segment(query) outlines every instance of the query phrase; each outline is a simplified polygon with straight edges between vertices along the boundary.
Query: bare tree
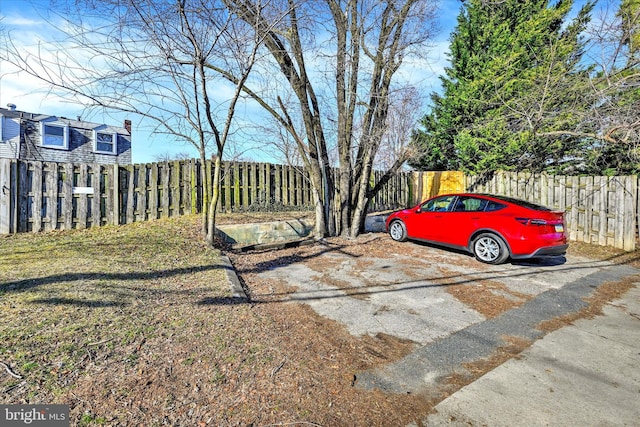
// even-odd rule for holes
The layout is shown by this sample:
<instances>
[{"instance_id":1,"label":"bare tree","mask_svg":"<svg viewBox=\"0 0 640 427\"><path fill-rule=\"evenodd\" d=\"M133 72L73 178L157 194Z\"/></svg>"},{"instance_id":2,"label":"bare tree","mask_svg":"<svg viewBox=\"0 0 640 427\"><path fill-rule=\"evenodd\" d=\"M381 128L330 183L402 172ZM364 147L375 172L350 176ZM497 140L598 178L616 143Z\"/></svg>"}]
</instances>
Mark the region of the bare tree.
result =
<instances>
[{"instance_id":1,"label":"bare tree","mask_svg":"<svg viewBox=\"0 0 640 427\"><path fill-rule=\"evenodd\" d=\"M203 165L211 154L216 161L213 182L203 166L202 179L204 184L203 229L209 241L213 240L221 161L230 134L236 106L241 99L241 90L256 60L260 43L251 25L234 17L222 2L203 0L176 0L169 2L148 0L63 1L69 8L57 18L66 20L66 39L43 47L36 53L29 53L10 43L0 53L0 58L49 84L57 92L82 103L89 109L102 109L136 114L155 124L154 132L182 141L187 141L197 149ZM216 68L225 69L225 77L221 77Z\"/></svg>"},{"instance_id":2,"label":"bare tree","mask_svg":"<svg viewBox=\"0 0 640 427\"><path fill-rule=\"evenodd\" d=\"M295 142L305 167L310 171L316 214L316 236L339 235L355 236L359 233L366 214L369 201L376 190L369 183L374 160L386 130L392 83L405 58L424 50L434 28L435 3L429 0L336 0L306 1L282 0L260 9L257 2L246 0L225 0L226 4L260 34L275 66L270 71L276 70L286 85L269 100L260 90L246 89L275 119ZM334 142L338 160L337 177L333 172L329 153ZM393 173L406 161L407 152L401 154L387 174ZM269 26L273 15L285 17L278 27ZM332 86L324 87L325 76L330 76ZM296 103L283 102L290 95Z\"/></svg>"},{"instance_id":3,"label":"bare tree","mask_svg":"<svg viewBox=\"0 0 640 427\"><path fill-rule=\"evenodd\" d=\"M236 105L243 93L259 104L287 134L287 140L294 142L303 166L309 171L316 214L316 236L335 235L357 235L364 221L369 201L379 187L371 187L370 180L374 161L387 130L392 88L405 58L423 54L434 27L436 6L434 0L218 0L177 0L173 2L146 0L76 1L77 13L70 13L69 37L80 49L72 52L60 44L51 62L42 56L25 56L15 46L1 53L2 58L74 96L88 100L87 106L133 112L156 122L156 130L193 143L204 162L210 144L215 143L216 173L209 207L204 214L210 219L203 227L212 239L220 161L229 136ZM409 155L405 149L390 166L387 177L399 169ZM222 97L217 88L226 88L230 94ZM337 173L334 173L332 152L337 160ZM100 22L104 26L91 26L86 22ZM258 65L260 73L249 75ZM84 20L89 16L102 19Z\"/></svg>"},{"instance_id":4,"label":"bare tree","mask_svg":"<svg viewBox=\"0 0 640 427\"><path fill-rule=\"evenodd\" d=\"M589 58L596 65L590 80L590 100L584 122L593 129L595 143L592 148L591 162L595 164L601 169L615 170L620 173L640 173L640 54L638 49L640 44L640 3L636 1L622 0L615 8L615 3L610 2L588 32L591 43L588 52Z\"/></svg>"},{"instance_id":5,"label":"bare tree","mask_svg":"<svg viewBox=\"0 0 640 427\"><path fill-rule=\"evenodd\" d=\"M408 148L412 147L410 143L414 129L424 113L424 99L417 88L413 86L407 86L393 92L391 97L387 122L386 130L383 135L376 159L374 164L378 170L392 170L397 160L409 154L413 157L417 153L411 153Z\"/></svg>"}]
</instances>

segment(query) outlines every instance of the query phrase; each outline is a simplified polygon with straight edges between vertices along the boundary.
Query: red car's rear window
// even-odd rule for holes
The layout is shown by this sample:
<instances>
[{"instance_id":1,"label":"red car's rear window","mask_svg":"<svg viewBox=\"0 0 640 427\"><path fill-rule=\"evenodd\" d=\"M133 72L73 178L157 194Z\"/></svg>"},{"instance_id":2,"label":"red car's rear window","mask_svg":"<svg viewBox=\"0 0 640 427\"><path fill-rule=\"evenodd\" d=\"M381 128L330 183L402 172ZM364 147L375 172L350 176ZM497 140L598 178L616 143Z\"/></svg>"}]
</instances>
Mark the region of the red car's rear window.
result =
<instances>
[{"instance_id":1,"label":"red car's rear window","mask_svg":"<svg viewBox=\"0 0 640 427\"><path fill-rule=\"evenodd\" d=\"M548 207L523 200L499 195L486 195L509 203L510 203L519 205L526 208L533 210L542 211L552 211Z\"/></svg>"},{"instance_id":2,"label":"red car's rear window","mask_svg":"<svg viewBox=\"0 0 640 427\"><path fill-rule=\"evenodd\" d=\"M488 201L484 209L484 211L489 212L497 211L506 207L506 205L493 201Z\"/></svg>"}]
</instances>

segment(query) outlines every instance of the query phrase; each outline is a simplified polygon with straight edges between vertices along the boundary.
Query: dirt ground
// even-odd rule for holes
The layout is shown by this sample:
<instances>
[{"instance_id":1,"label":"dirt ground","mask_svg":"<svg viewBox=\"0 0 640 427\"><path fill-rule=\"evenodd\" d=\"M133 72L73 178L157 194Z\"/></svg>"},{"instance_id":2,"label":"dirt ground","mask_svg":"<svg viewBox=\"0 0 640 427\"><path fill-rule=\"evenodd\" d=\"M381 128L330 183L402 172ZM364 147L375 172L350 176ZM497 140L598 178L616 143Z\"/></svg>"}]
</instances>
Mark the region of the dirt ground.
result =
<instances>
[{"instance_id":1,"label":"dirt ground","mask_svg":"<svg viewBox=\"0 0 640 427\"><path fill-rule=\"evenodd\" d=\"M315 269L332 268L316 255L333 250L384 257L390 245L400 245L384 235L362 234L357 240L332 238L316 244L285 249L244 252L207 248L198 238L198 218L158 221L157 226L139 225L127 229L89 230L77 233L85 246L63 272L49 271L36 281L25 265L25 272L8 262L6 273L0 267L0 319L4 325L0 330L6 346L0 350L0 360L7 366L0 378L1 403L62 403L71 405L72 425L141 426L296 426L401 426L424 419L435 404L474 378L451 378L449 387L429 396L387 394L355 388L356 373L400 359L415 348L415 343L384 335L358 338L349 334L343 326L319 316L306 305L286 302L290 289L260 278L257 274L276 265L305 261ZM448 291L489 318L496 316L518 303L482 289L493 284L455 286ZM220 271L210 262L223 250L230 258L251 299L248 303L237 303L221 286ZM629 284L617 283L602 287L592 299L590 308L570 319L558 319L543 326L548 330L557 329L578 317L595 315L605 303L628 289ZM570 250L585 256L637 266L639 256L577 243ZM515 342L473 367L477 377L525 349L530 342ZM29 248L31 258L47 260L47 253L71 247L75 232L51 236L41 253ZM104 271L80 261L92 250L100 253L111 250ZM249 214L243 217L220 218L220 222L258 222L266 217ZM177 249L164 253L156 253L169 243ZM158 245L146 247L140 238ZM137 257L139 251L156 257ZM403 251L411 251L411 244L402 246Z\"/></svg>"}]
</instances>

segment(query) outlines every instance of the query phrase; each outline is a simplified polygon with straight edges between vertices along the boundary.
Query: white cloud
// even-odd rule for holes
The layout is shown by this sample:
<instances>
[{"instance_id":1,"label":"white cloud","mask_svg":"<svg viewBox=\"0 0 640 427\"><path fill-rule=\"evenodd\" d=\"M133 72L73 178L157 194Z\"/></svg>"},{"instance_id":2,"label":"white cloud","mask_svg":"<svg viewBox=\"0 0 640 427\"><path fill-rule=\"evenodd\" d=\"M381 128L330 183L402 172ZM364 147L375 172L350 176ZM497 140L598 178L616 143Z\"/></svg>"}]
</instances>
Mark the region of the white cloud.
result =
<instances>
[{"instance_id":1,"label":"white cloud","mask_svg":"<svg viewBox=\"0 0 640 427\"><path fill-rule=\"evenodd\" d=\"M6 25L12 27L35 27L42 24L42 20L37 20L21 16L11 15L7 15L3 17L2 23Z\"/></svg>"},{"instance_id":2,"label":"white cloud","mask_svg":"<svg viewBox=\"0 0 640 427\"><path fill-rule=\"evenodd\" d=\"M24 73L16 74L4 74L0 79L0 106L4 106L9 103L17 105L18 109L23 111L56 115L69 115L80 114L75 112L82 109L51 93L48 88L42 84L39 80Z\"/></svg>"}]
</instances>

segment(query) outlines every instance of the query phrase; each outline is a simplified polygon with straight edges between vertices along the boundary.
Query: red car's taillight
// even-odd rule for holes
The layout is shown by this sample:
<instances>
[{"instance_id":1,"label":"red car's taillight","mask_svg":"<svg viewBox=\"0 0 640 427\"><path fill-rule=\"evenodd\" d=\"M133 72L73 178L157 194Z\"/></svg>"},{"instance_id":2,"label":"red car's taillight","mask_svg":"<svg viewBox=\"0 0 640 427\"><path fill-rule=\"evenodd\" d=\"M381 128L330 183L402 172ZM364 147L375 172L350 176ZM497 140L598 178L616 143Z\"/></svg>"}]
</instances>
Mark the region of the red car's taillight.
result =
<instances>
[{"instance_id":1,"label":"red car's taillight","mask_svg":"<svg viewBox=\"0 0 640 427\"><path fill-rule=\"evenodd\" d=\"M547 221L546 220L538 219L525 218L519 217L514 218L519 222L524 225L546 225Z\"/></svg>"},{"instance_id":2,"label":"red car's taillight","mask_svg":"<svg viewBox=\"0 0 640 427\"><path fill-rule=\"evenodd\" d=\"M546 220L540 219L536 219L520 217L517 217L514 219L524 225L545 226L549 227L540 228L539 231L541 233L564 233L564 223L561 221L553 221L549 222Z\"/></svg>"}]
</instances>

